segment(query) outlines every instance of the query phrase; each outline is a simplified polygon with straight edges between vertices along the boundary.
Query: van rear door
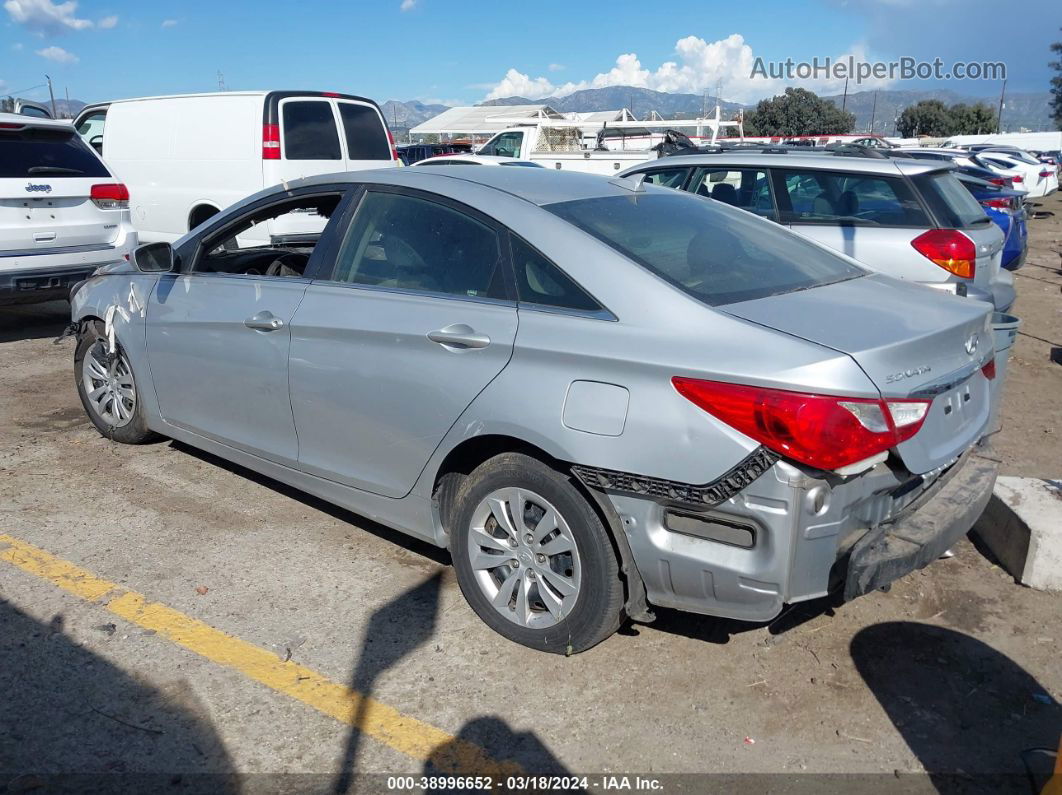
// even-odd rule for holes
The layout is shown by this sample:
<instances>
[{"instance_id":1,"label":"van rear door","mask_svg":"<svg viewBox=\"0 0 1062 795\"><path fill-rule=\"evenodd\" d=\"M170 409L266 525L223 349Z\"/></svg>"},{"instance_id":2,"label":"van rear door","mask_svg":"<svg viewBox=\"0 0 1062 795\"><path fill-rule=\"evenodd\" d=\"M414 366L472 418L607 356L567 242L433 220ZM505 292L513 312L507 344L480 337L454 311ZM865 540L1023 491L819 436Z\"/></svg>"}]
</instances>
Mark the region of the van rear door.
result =
<instances>
[{"instance_id":1,"label":"van rear door","mask_svg":"<svg viewBox=\"0 0 1062 795\"><path fill-rule=\"evenodd\" d=\"M392 140L379 108L373 103L367 101L347 99L335 99L343 131L345 163L347 171L395 166L396 162L396 153L392 146Z\"/></svg>"}]
</instances>

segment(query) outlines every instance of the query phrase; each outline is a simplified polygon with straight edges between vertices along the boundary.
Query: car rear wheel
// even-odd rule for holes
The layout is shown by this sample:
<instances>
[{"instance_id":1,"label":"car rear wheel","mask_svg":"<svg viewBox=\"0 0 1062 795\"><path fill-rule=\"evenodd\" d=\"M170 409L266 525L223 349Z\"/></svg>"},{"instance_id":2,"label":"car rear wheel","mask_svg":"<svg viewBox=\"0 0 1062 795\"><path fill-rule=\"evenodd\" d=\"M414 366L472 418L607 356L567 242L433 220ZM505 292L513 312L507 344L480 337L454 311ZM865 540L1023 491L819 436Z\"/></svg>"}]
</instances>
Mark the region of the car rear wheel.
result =
<instances>
[{"instance_id":1,"label":"car rear wheel","mask_svg":"<svg viewBox=\"0 0 1062 795\"><path fill-rule=\"evenodd\" d=\"M89 418L101 434L115 441L128 444L140 444L158 437L147 428L134 374L127 356L119 343L112 354L98 323L91 323L80 337L75 355L75 379L79 396Z\"/></svg>"},{"instance_id":2,"label":"car rear wheel","mask_svg":"<svg viewBox=\"0 0 1062 795\"><path fill-rule=\"evenodd\" d=\"M544 651L570 654L588 649L616 631L622 619L623 590L616 557L608 532L589 503L565 476L534 458L509 452L495 457L480 465L463 484L455 500L451 553L460 586L471 607L491 628L515 642Z\"/></svg>"}]
</instances>

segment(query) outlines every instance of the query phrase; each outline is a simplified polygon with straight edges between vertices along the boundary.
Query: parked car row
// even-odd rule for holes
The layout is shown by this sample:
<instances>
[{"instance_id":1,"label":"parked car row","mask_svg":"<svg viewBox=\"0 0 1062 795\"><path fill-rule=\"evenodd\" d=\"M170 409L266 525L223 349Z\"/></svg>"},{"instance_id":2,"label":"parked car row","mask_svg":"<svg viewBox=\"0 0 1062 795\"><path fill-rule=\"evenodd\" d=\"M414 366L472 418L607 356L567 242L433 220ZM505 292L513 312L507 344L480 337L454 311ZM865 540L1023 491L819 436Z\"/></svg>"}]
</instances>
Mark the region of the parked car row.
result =
<instances>
[{"instance_id":1,"label":"parked car row","mask_svg":"<svg viewBox=\"0 0 1062 795\"><path fill-rule=\"evenodd\" d=\"M206 450L450 551L461 589L476 614L505 637L539 650L568 654L592 647L628 620L651 621L656 606L752 621L771 621L785 606L836 592L851 600L932 562L971 528L992 493L997 465L977 448L990 432L1004 363L992 331L1015 297L1009 274L1000 268L1005 236L947 163L766 147L661 158L612 177L555 170L509 158L450 155L398 170L382 115L369 99L318 93L250 92L108 103L102 133L78 123L123 183L69 124L0 117L0 147L20 147L20 171L2 185L17 196L0 228L41 246L63 210L100 228L101 266L70 291L77 394L96 429L116 442L138 444L163 435ZM181 118L226 113L223 132L212 130L213 174L190 158L203 128ZM130 138L159 128L173 132L162 147L139 150ZM156 240L129 252L131 218ZM68 203L52 206L29 181L61 194Z\"/></svg>"}]
</instances>

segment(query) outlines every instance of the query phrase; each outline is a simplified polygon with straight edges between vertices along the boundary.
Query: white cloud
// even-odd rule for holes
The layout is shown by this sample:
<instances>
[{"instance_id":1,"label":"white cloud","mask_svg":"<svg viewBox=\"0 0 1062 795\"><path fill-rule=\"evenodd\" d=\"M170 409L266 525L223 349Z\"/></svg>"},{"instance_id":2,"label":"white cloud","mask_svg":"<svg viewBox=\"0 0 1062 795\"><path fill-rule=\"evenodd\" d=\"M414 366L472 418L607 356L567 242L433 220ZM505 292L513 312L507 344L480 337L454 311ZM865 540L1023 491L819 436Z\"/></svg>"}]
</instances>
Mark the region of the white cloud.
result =
<instances>
[{"instance_id":1,"label":"white cloud","mask_svg":"<svg viewBox=\"0 0 1062 795\"><path fill-rule=\"evenodd\" d=\"M563 64L557 63L550 63L547 69L551 72L563 71L567 67Z\"/></svg>"},{"instance_id":2,"label":"white cloud","mask_svg":"<svg viewBox=\"0 0 1062 795\"><path fill-rule=\"evenodd\" d=\"M24 46L21 42L17 42L11 45L13 51L19 52L23 50Z\"/></svg>"},{"instance_id":3,"label":"white cloud","mask_svg":"<svg viewBox=\"0 0 1062 795\"><path fill-rule=\"evenodd\" d=\"M404 12L412 10L417 4L417 0L402 0L400 7L400 11Z\"/></svg>"},{"instance_id":4,"label":"white cloud","mask_svg":"<svg viewBox=\"0 0 1062 795\"><path fill-rule=\"evenodd\" d=\"M108 16L101 19L97 22L97 27L100 29L111 29L117 26L119 16L113 15L112 16Z\"/></svg>"},{"instance_id":5,"label":"white cloud","mask_svg":"<svg viewBox=\"0 0 1062 795\"><path fill-rule=\"evenodd\" d=\"M162 21L161 26L163 28L169 28L174 27L178 25L178 20L174 19L166 19Z\"/></svg>"},{"instance_id":6,"label":"white cloud","mask_svg":"<svg viewBox=\"0 0 1062 795\"><path fill-rule=\"evenodd\" d=\"M93 21L75 16L78 4L75 0L55 4L49 0L5 0L4 7L13 21L41 34L56 34L72 30L81 30L93 28Z\"/></svg>"},{"instance_id":7,"label":"white cloud","mask_svg":"<svg viewBox=\"0 0 1062 795\"><path fill-rule=\"evenodd\" d=\"M721 40L710 42L693 35L679 40L674 48L678 59L662 63L655 69L645 68L635 52L618 55L613 68L590 79L556 85L545 76L533 77L510 67L501 81L492 85L485 99L494 99L514 95L537 99L550 96L563 96L582 89L626 85L673 93L709 93L715 96L717 88L723 99L747 103L779 93L789 85L807 88L823 94L839 93L843 88L844 80L829 79L787 80L753 77L752 73L756 58L751 47L740 34L733 34ZM856 62L867 59L865 48L856 44L835 60L852 55ZM871 81L850 85L850 90L865 90L886 85L888 80Z\"/></svg>"},{"instance_id":8,"label":"white cloud","mask_svg":"<svg viewBox=\"0 0 1062 795\"><path fill-rule=\"evenodd\" d=\"M37 55L60 64L71 64L76 63L80 60L76 55L60 47L53 45L40 50L35 51Z\"/></svg>"}]
</instances>

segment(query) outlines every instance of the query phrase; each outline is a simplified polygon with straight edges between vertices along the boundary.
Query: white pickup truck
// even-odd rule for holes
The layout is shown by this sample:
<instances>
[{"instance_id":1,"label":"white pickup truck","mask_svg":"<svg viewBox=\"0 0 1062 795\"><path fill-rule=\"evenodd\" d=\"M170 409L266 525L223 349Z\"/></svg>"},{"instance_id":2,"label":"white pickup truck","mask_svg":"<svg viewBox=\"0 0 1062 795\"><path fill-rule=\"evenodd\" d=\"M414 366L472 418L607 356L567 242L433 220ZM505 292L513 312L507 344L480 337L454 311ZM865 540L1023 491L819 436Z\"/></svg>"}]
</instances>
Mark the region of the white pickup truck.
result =
<instances>
[{"instance_id":1,"label":"white pickup truck","mask_svg":"<svg viewBox=\"0 0 1062 795\"><path fill-rule=\"evenodd\" d=\"M722 121L717 107L716 117L691 120L655 120L646 122L630 121L600 123L574 120L537 120L531 123L521 123L497 133L477 150L475 154L531 160L549 168L610 175L659 156L653 147L662 142L667 129L691 128L689 137L696 144L714 144L722 127L736 127L741 135L741 121Z\"/></svg>"}]
</instances>

